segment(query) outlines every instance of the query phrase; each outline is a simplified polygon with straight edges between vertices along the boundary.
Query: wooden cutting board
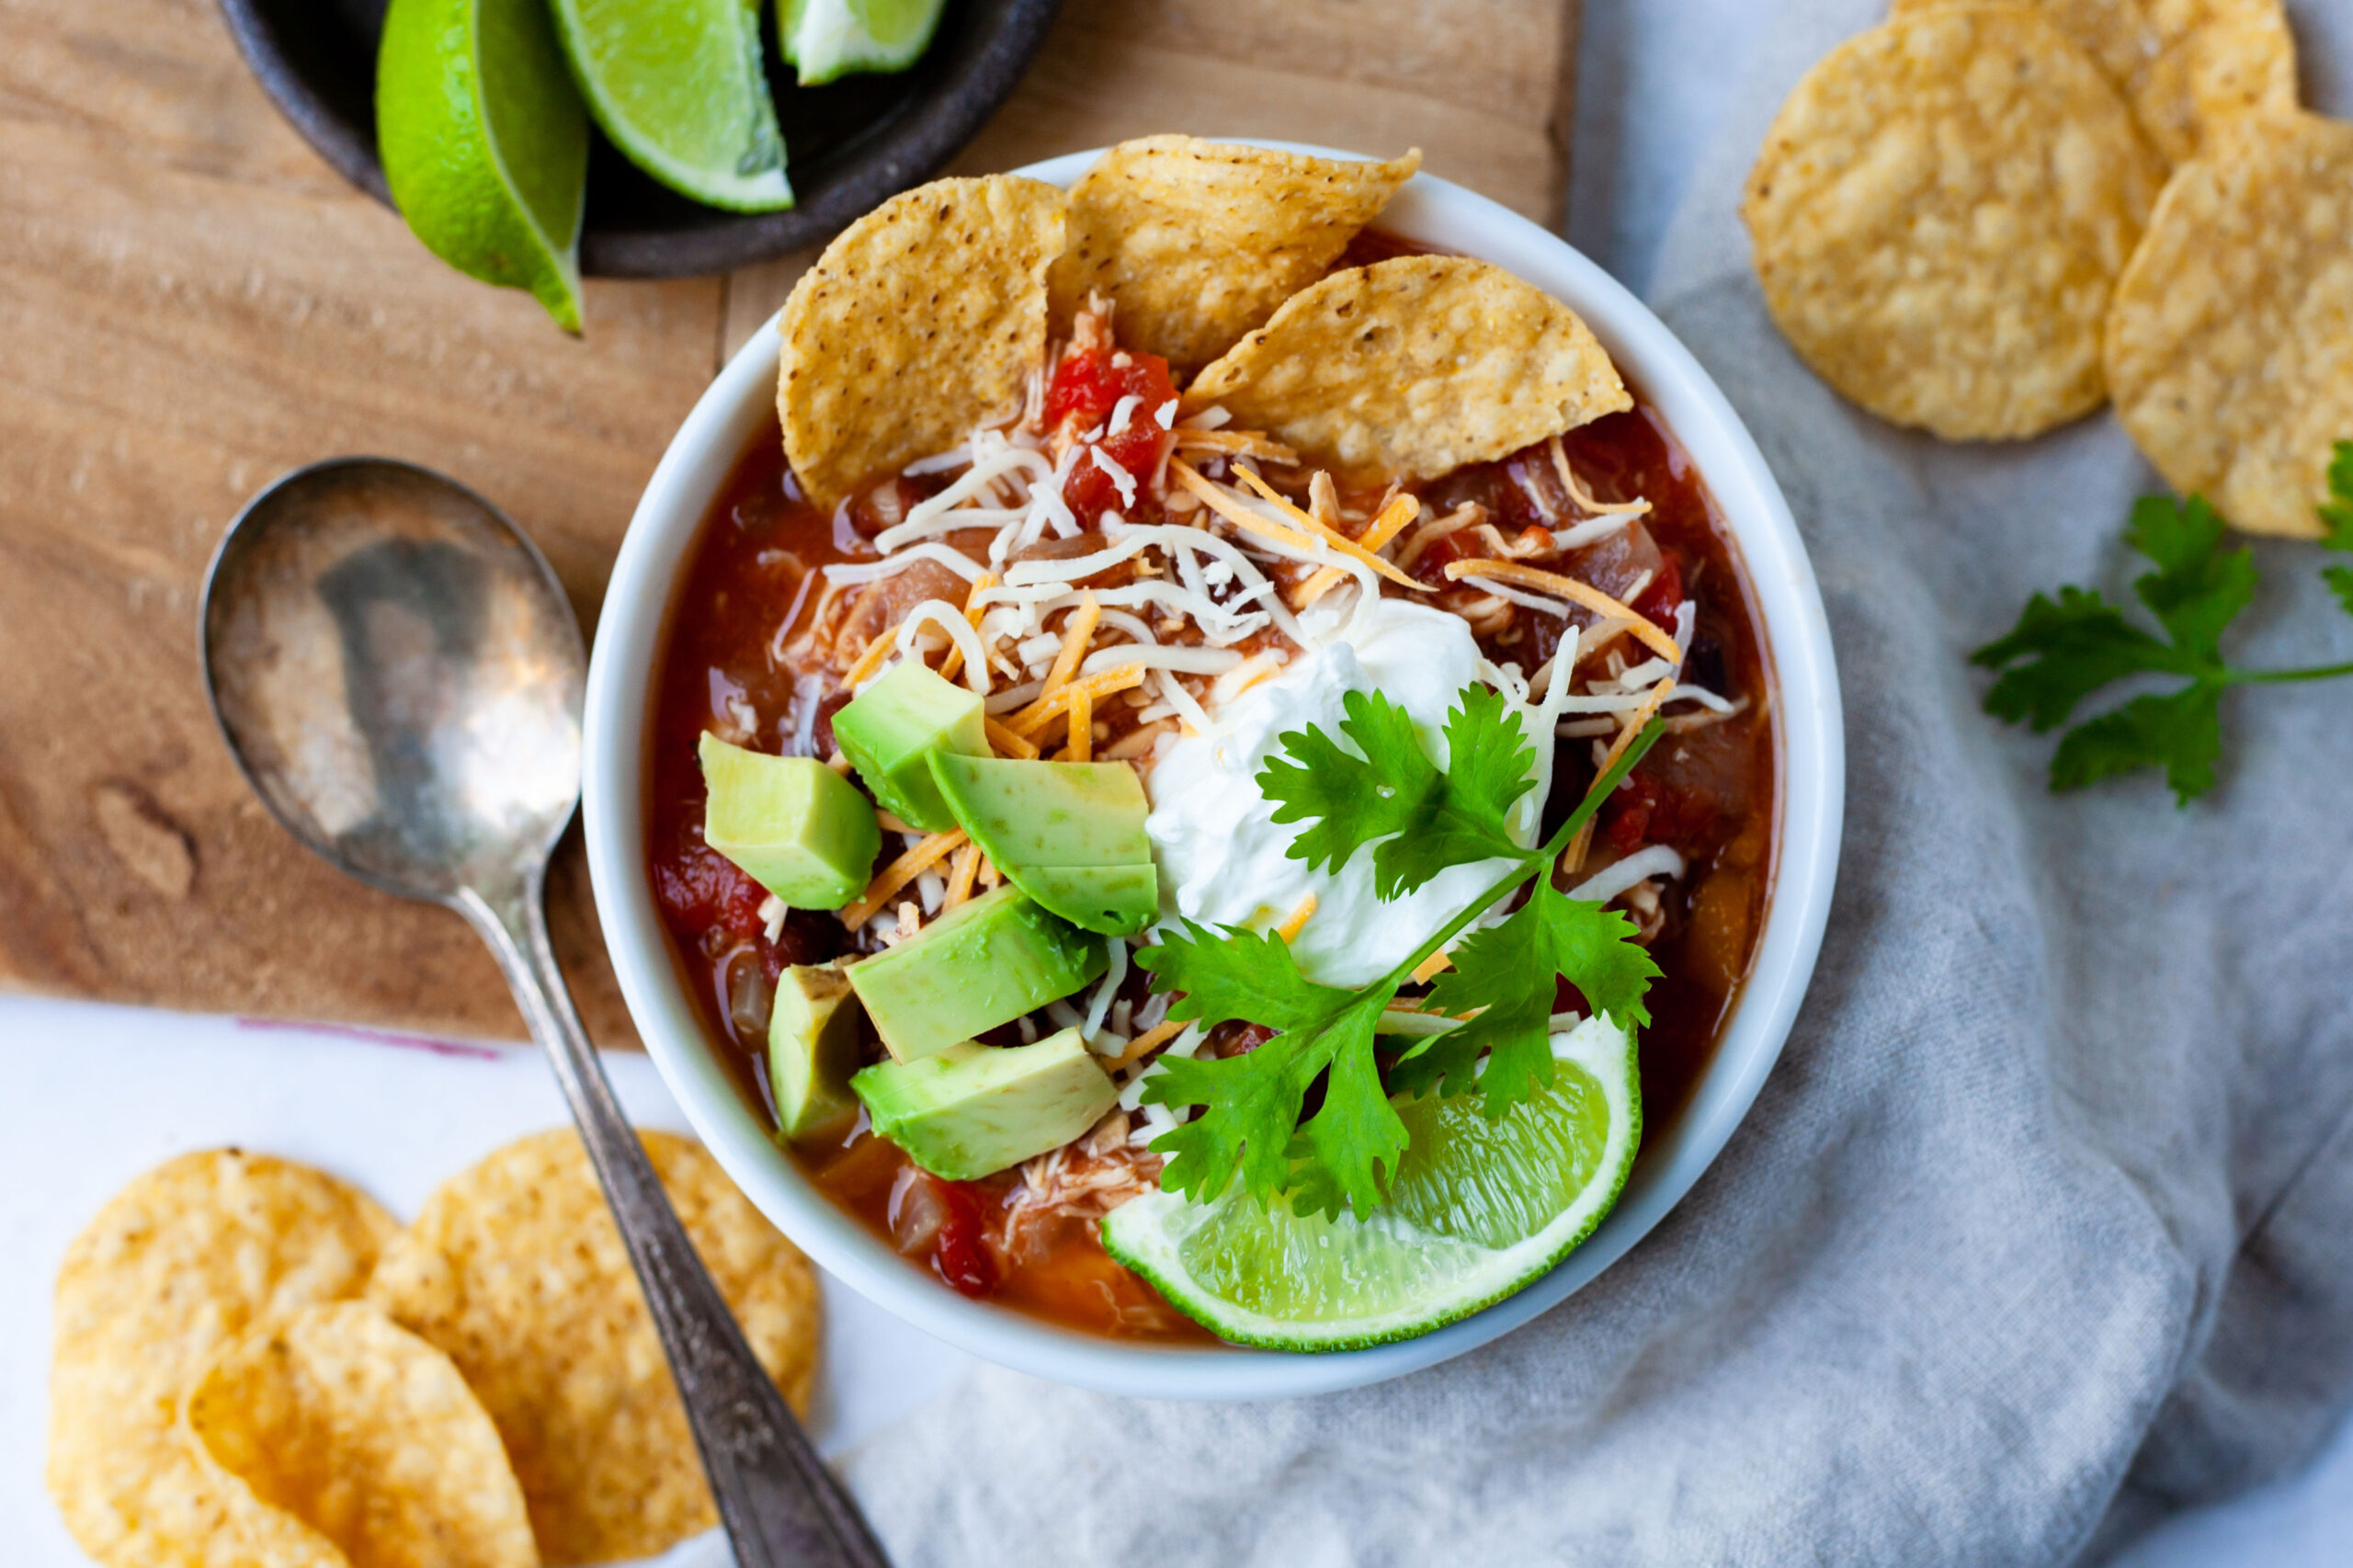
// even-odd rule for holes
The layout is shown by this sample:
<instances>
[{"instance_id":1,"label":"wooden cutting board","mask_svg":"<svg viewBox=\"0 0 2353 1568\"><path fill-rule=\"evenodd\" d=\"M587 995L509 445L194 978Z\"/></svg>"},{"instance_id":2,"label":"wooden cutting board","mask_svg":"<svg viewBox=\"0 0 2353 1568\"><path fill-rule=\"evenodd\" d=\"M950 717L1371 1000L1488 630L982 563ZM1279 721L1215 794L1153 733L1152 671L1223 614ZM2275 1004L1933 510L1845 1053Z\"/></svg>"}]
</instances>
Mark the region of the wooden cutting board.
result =
<instances>
[{"instance_id":1,"label":"wooden cutting board","mask_svg":"<svg viewBox=\"0 0 2353 1568\"><path fill-rule=\"evenodd\" d=\"M244 69L208 0L0 0L9 48L0 51L0 986L185 1009L338 1022L430 1036L516 1038L520 1025L494 967L459 920L347 882L298 847L254 801L214 733L198 681L195 603L210 548L247 495L283 469L336 453L369 452L419 460L472 484L529 529L546 550L591 631L608 570L643 482L721 359L768 317L811 257L791 257L724 278L587 286L585 339L567 339L527 297L474 285L426 256L391 214L347 186L284 125ZM972 174L1152 131L1281 137L1389 154L1418 144L1426 165L1556 228L1563 208L1576 0L1070 0L1029 78L955 165ZM551 879L551 926L592 1033L606 1045L634 1042L598 937L576 831Z\"/></svg>"}]
</instances>

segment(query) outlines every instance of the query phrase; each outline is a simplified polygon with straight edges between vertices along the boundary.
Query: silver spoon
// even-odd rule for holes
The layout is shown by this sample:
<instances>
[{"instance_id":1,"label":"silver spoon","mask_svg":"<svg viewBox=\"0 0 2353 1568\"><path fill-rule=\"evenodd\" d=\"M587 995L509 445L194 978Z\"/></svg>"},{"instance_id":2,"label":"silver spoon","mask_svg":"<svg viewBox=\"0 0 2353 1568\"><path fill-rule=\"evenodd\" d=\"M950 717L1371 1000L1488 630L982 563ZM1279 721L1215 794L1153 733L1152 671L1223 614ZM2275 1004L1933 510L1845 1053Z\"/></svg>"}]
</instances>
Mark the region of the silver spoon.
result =
<instances>
[{"instance_id":1,"label":"silver spoon","mask_svg":"<svg viewBox=\"0 0 2353 1568\"><path fill-rule=\"evenodd\" d=\"M266 805L300 841L340 869L386 892L438 903L464 915L490 947L567 1097L652 1311L741 1568L887 1568L887 1561L851 1499L824 1468L748 1345L690 1244L611 1091L551 954L543 910L546 862L579 801L585 654L576 620L550 565L522 533L483 498L431 471L388 460L347 457L295 470L256 494L225 534L208 572L200 617L207 693L232 753Z\"/></svg>"}]
</instances>

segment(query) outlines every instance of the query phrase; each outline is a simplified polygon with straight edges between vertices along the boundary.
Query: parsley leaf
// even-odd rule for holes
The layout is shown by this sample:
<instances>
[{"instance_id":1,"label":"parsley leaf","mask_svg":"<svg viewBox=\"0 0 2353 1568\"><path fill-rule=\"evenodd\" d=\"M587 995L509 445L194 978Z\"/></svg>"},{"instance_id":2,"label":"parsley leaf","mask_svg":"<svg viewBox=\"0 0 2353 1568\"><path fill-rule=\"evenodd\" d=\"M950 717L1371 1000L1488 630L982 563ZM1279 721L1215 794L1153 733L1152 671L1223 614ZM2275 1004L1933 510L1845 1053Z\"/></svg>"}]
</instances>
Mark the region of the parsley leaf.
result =
<instances>
[{"instance_id":1,"label":"parsley leaf","mask_svg":"<svg viewBox=\"0 0 2353 1568\"><path fill-rule=\"evenodd\" d=\"M1453 866L1526 853L1509 834L1507 811L1533 785L1534 753L1523 728L1496 691L1474 684L1465 689L1445 725L1449 765L1443 773L1427 757L1412 719L1380 692L1346 693L1341 731L1361 755L1352 755L1314 725L1279 737L1295 762L1272 756L1256 778L1264 795L1278 803L1275 823L1313 822L1294 841L1287 857L1336 871L1358 849L1372 844L1376 896L1390 902L1414 892Z\"/></svg>"},{"instance_id":2,"label":"parsley leaf","mask_svg":"<svg viewBox=\"0 0 2353 1568\"><path fill-rule=\"evenodd\" d=\"M2254 599L2258 573L2251 549L2223 549L2227 525L2201 497L2147 497L2135 504L2126 537L2154 568L2134 579L2134 593L2165 634L2161 637L2135 624L2095 589L2063 586L2055 600L2038 592L2007 634L1974 651L1972 663L2002 672L1984 699L1987 712L2043 733L2067 723L2081 704L2109 684L2136 675L2171 676L2188 681L2168 691L2142 695L2076 725L2061 737L2049 775L2054 791L2073 790L2143 767L2160 768L2182 806L2212 790L2222 748L2219 704L2228 686L2325 679L2353 673L2353 664L2293 670L2251 670L2230 665L2221 652L2222 634ZM2338 442L2329 472L2334 500L2319 508L2330 548L2353 551L2353 442ZM2353 613L2353 566L2325 570L2324 576L2349 613Z\"/></svg>"}]
</instances>

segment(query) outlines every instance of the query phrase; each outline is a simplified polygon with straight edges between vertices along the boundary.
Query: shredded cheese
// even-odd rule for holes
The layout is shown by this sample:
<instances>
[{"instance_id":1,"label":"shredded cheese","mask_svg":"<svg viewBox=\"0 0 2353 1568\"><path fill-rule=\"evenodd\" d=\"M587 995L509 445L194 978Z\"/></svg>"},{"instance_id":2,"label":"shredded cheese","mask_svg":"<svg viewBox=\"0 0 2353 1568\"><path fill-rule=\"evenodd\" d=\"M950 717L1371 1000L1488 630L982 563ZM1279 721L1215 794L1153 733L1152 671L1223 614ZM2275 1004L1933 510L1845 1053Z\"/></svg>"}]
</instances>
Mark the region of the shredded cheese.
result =
<instances>
[{"instance_id":1,"label":"shredded cheese","mask_svg":"<svg viewBox=\"0 0 2353 1568\"><path fill-rule=\"evenodd\" d=\"M1252 471L1237 470L1245 483L1282 511L1293 523L1302 527L1308 534L1368 566L1396 584L1417 592L1428 592L1428 588L1360 544L1296 506Z\"/></svg>"},{"instance_id":2,"label":"shredded cheese","mask_svg":"<svg viewBox=\"0 0 2353 1568\"><path fill-rule=\"evenodd\" d=\"M1447 563L1444 574L1453 581L1476 574L1551 593L1572 600L1597 613L1624 619L1633 634L1670 661L1679 662L1682 653L1672 635L1620 600L1575 578L1512 562L1461 560Z\"/></svg>"},{"instance_id":3,"label":"shredded cheese","mask_svg":"<svg viewBox=\"0 0 2353 1568\"><path fill-rule=\"evenodd\" d=\"M995 751L1018 760L1035 760L1040 754L1040 748L1029 739L1012 731L994 718L983 716L985 737Z\"/></svg>"},{"instance_id":4,"label":"shredded cheese","mask_svg":"<svg viewBox=\"0 0 2353 1568\"><path fill-rule=\"evenodd\" d=\"M1241 430L1207 429L1187 426L1176 430L1176 448L1180 450L1197 450L1232 456L1245 456L1283 466L1296 465L1299 456L1293 449L1261 434Z\"/></svg>"},{"instance_id":5,"label":"shredded cheese","mask_svg":"<svg viewBox=\"0 0 2353 1568\"><path fill-rule=\"evenodd\" d=\"M877 672L894 648L898 628L893 627L881 633L867 646L844 676L842 685L853 690Z\"/></svg>"},{"instance_id":6,"label":"shredded cheese","mask_svg":"<svg viewBox=\"0 0 2353 1568\"><path fill-rule=\"evenodd\" d=\"M1199 473L1197 470L1181 460L1173 460L1169 470L1181 485L1222 517L1243 530L1305 552L1314 552L1317 541L1313 534L1303 534L1263 516Z\"/></svg>"},{"instance_id":7,"label":"shredded cheese","mask_svg":"<svg viewBox=\"0 0 2353 1568\"><path fill-rule=\"evenodd\" d=\"M1083 763L1092 759L1093 700L1082 687L1074 691L1069 705L1068 744L1061 756L1062 760Z\"/></svg>"},{"instance_id":8,"label":"shredded cheese","mask_svg":"<svg viewBox=\"0 0 2353 1568\"><path fill-rule=\"evenodd\" d=\"M986 589L996 585L1000 580L997 573L989 569L972 580L964 608L965 619L978 635L985 608L979 601L979 596ZM952 644L939 672L944 679L954 680L964 656L963 643L957 642Z\"/></svg>"},{"instance_id":9,"label":"shredded cheese","mask_svg":"<svg viewBox=\"0 0 2353 1568\"><path fill-rule=\"evenodd\" d=\"M1312 891L1305 894L1300 903L1285 919L1274 928L1274 932L1287 943L1295 940L1315 912L1319 902L1317 894Z\"/></svg>"},{"instance_id":10,"label":"shredded cheese","mask_svg":"<svg viewBox=\"0 0 2353 1568\"><path fill-rule=\"evenodd\" d=\"M1044 678L1041 695L1051 695L1072 681L1099 621L1101 607L1097 594L1091 589L1081 594L1077 608L1066 622L1060 653Z\"/></svg>"},{"instance_id":11,"label":"shredded cheese","mask_svg":"<svg viewBox=\"0 0 2353 1568\"><path fill-rule=\"evenodd\" d=\"M1484 508L1475 502L1467 502L1451 511L1421 525L1407 539L1396 556L1400 566L1410 568L1432 543L1455 532L1474 526L1485 517Z\"/></svg>"},{"instance_id":12,"label":"shredded cheese","mask_svg":"<svg viewBox=\"0 0 2353 1568\"><path fill-rule=\"evenodd\" d=\"M1175 1038L1190 1026L1190 1021L1170 1019L1152 1028L1130 1041L1118 1058L1108 1064L1114 1071L1132 1064Z\"/></svg>"},{"instance_id":13,"label":"shredded cheese","mask_svg":"<svg viewBox=\"0 0 2353 1568\"><path fill-rule=\"evenodd\" d=\"M1412 971L1411 978L1415 983L1426 984L1438 974L1451 967L1451 960L1444 951L1433 954Z\"/></svg>"},{"instance_id":14,"label":"shredded cheese","mask_svg":"<svg viewBox=\"0 0 2353 1568\"><path fill-rule=\"evenodd\" d=\"M966 686L978 696L988 697L993 686L985 650L975 629L967 620L965 611L943 600L931 599L915 606L902 623L894 642L901 652L911 652L917 628L929 623L947 633L951 646L963 652L966 661L962 673Z\"/></svg>"},{"instance_id":15,"label":"shredded cheese","mask_svg":"<svg viewBox=\"0 0 2353 1568\"><path fill-rule=\"evenodd\" d=\"M956 851L943 903L943 908L952 910L971 897L981 858L979 846L968 842Z\"/></svg>"},{"instance_id":16,"label":"shredded cheese","mask_svg":"<svg viewBox=\"0 0 2353 1568\"><path fill-rule=\"evenodd\" d=\"M1672 677L1660 681L1644 702L1626 721L1599 763L1595 782L1596 788L1610 767L1614 767L1658 709L1669 699L1676 686ZM1594 834L1597 814L1588 818L1563 852L1561 863L1564 871L1573 876L1581 869ZM1589 790L1586 801L1593 798Z\"/></svg>"},{"instance_id":17,"label":"shredded cheese","mask_svg":"<svg viewBox=\"0 0 2353 1568\"><path fill-rule=\"evenodd\" d=\"M1581 510L1594 517L1615 516L1630 518L1648 513L1652 508L1647 499L1638 498L1631 502L1605 503L1596 499L1584 488L1568 460L1560 437L1556 433L1549 441L1550 453L1555 472L1572 501Z\"/></svg>"},{"instance_id":18,"label":"shredded cheese","mask_svg":"<svg viewBox=\"0 0 2353 1568\"><path fill-rule=\"evenodd\" d=\"M1089 701L1140 685L1146 675L1145 665L1132 662L1110 670L1081 677L1056 691L1043 695L1030 706L1013 715L1007 725L1014 733L1034 740L1056 717L1067 711L1074 697L1082 695Z\"/></svg>"},{"instance_id":19,"label":"shredded cheese","mask_svg":"<svg viewBox=\"0 0 2353 1568\"><path fill-rule=\"evenodd\" d=\"M969 842L962 830L951 830L926 837L894 859L877 876L857 901L840 912L840 920L853 930L865 925L891 898L923 872Z\"/></svg>"}]
</instances>

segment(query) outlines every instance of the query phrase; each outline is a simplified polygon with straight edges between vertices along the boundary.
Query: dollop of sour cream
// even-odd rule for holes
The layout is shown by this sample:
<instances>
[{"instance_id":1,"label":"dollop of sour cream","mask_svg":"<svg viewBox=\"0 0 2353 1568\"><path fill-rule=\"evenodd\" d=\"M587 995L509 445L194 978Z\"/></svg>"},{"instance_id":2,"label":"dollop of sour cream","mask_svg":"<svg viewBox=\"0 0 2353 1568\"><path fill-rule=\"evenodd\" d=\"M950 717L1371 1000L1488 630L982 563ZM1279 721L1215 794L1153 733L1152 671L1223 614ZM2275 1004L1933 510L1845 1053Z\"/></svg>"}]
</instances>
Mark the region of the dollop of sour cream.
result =
<instances>
[{"instance_id":1,"label":"dollop of sour cream","mask_svg":"<svg viewBox=\"0 0 2353 1568\"><path fill-rule=\"evenodd\" d=\"M1332 985L1360 986L1389 971L1502 876L1510 863L1499 859L1454 867L1407 896L1384 903L1374 893L1371 851L1360 849L1336 872L1313 869L1286 854L1307 823L1277 824L1256 778L1269 757L1284 749L1279 736L1313 724L1340 740L1346 693L1376 690L1412 716L1428 754L1443 767L1449 756L1442 727L1463 689L1478 679L1482 663L1468 626L1459 617L1405 600L1384 598L1367 604L1325 642L1218 709L1210 732L1184 737L1163 751L1145 780L1152 808L1145 825L1159 867L1163 917L1265 930L1279 924L1313 893L1316 908L1290 946L1306 976ZM1549 745L1539 745L1537 784L1515 807L1510 824L1518 842L1533 845L1549 774Z\"/></svg>"}]
</instances>

